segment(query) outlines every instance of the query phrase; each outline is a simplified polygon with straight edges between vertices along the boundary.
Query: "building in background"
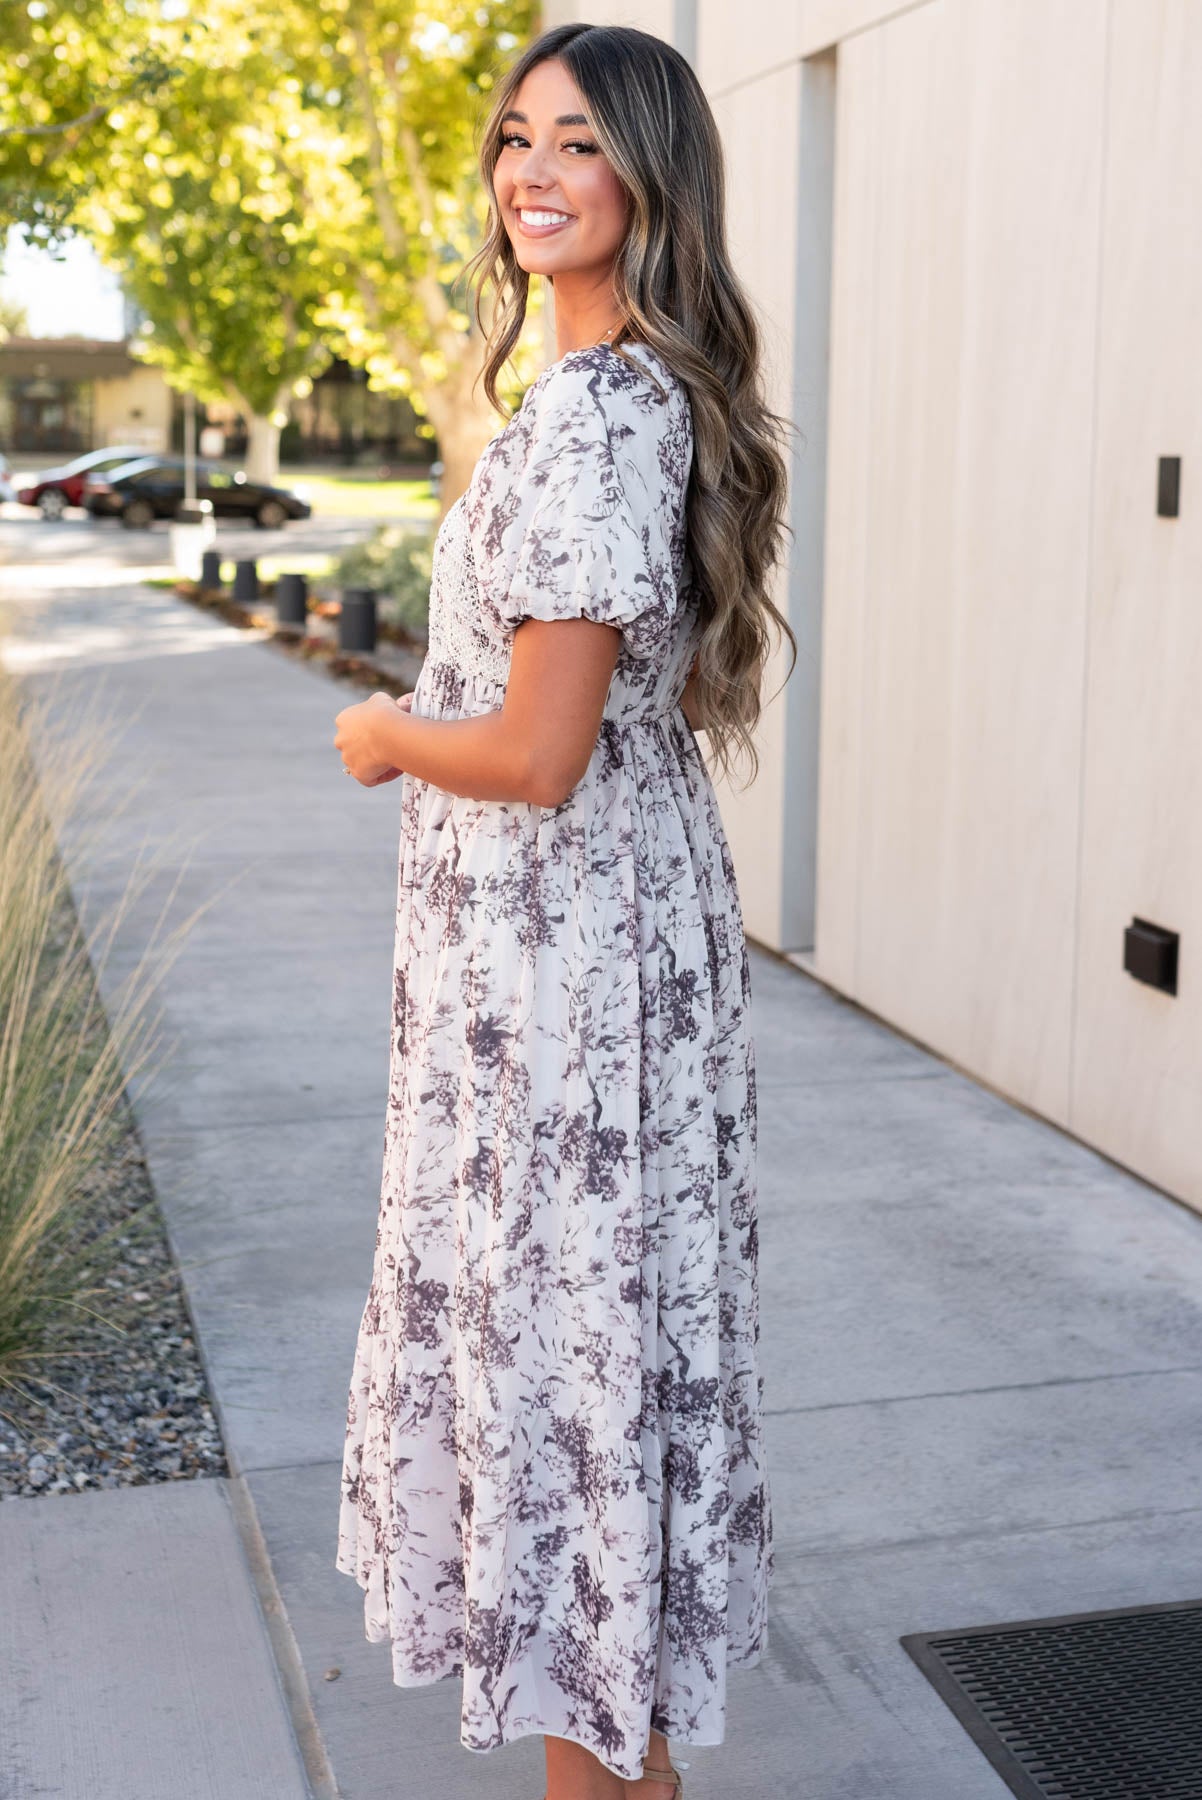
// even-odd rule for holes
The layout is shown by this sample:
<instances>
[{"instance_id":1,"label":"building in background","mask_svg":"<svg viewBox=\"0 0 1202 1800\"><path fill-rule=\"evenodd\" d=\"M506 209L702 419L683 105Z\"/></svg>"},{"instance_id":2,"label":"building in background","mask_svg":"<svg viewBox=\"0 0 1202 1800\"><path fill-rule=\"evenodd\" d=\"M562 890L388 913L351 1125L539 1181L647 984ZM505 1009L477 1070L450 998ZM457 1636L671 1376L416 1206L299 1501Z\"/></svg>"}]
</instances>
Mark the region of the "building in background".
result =
<instances>
[{"instance_id":1,"label":"building in background","mask_svg":"<svg viewBox=\"0 0 1202 1800\"><path fill-rule=\"evenodd\" d=\"M125 342L77 339L12 338L0 343L0 448L8 455L75 455L110 443L142 446L153 453L168 448L173 398L159 371L134 361Z\"/></svg>"},{"instance_id":2,"label":"building in background","mask_svg":"<svg viewBox=\"0 0 1202 1800\"><path fill-rule=\"evenodd\" d=\"M346 466L371 463L398 469L424 471L437 453L433 440L419 435L417 418L405 397L370 390L365 371L336 358L305 394L290 400L288 423L281 432L280 451L281 463L320 463ZM223 432L226 458L240 459L246 452L248 423L233 406L212 405L197 410L206 421ZM182 449L183 417L177 419L173 440Z\"/></svg>"},{"instance_id":3,"label":"building in background","mask_svg":"<svg viewBox=\"0 0 1202 1800\"><path fill-rule=\"evenodd\" d=\"M110 444L138 445L153 453L183 452L183 405L157 367L137 361L127 341L12 337L0 343L0 449L10 458L74 455ZM364 372L336 360L303 398L294 398L281 439L282 463L381 464L398 471L425 471L436 452L432 440L419 435L417 418L405 397L371 392ZM232 405L197 406L198 429L211 428L220 433L220 455L235 462L245 456L248 423Z\"/></svg>"},{"instance_id":4,"label":"building in background","mask_svg":"<svg viewBox=\"0 0 1202 1800\"><path fill-rule=\"evenodd\" d=\"M724 134L732 250L766 325L771 405L795 421L790 558L776 593L799 639L799 665L762 720L760 777L748 793L721 795L751 934L954 1063L1199 1208L1202 1197L1202 441L1202 5L1181 0L762 0L751 32L738 0L596 0L589 20L637 25L675 43L695 66ZM546 0L547 26L578 16L567 0ZM1149 945L1142 975L1126 967L1129 942ZM788 666L782 652L766 688L777 694Z\"/></svg>"}]
</instances>

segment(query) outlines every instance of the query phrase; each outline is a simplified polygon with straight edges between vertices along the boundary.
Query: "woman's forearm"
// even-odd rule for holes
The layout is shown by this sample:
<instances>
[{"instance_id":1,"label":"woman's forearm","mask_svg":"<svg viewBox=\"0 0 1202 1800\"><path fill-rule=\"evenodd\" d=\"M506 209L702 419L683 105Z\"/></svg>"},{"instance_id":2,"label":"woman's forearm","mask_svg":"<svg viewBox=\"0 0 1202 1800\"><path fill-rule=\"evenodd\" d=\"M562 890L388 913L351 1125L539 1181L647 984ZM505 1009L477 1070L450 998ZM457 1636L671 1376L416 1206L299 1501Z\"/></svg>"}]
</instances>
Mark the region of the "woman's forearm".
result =
<instances>
[{"instance_id":1,"label":"woman's forearm","mask_svg":"<svg viewBox=\"0 0 1202 1800\"><path fill-rule=\"evenodd\" d=\"M526 802L543 805L552 803L542 792L529 748L515 740L514 730L499 710L461 719L427 719L396 708L395 713L381 707L378 719L372 719L373 740L380 760L456 795L477 800Z\"/></svg>"}]
</instances>

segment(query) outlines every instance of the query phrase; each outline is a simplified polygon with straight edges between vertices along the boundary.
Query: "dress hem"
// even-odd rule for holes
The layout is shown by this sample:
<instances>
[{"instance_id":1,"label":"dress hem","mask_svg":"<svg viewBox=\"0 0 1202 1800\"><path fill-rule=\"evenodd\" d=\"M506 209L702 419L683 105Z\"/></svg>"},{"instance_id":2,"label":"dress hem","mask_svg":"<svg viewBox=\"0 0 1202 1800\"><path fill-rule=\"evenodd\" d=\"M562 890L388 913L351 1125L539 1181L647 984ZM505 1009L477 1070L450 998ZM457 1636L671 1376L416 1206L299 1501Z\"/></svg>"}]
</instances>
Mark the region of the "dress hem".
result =
<instances>
[{"instance_id":1,"label":"dress hem","mask_svg":"<svg viewBox=\"0 0 1202 1800\"><path fill-rule=\"evenodd\" d=\"M484 1756L530 1737L544 1735L537 1726L523 1726L489 1745L474 1745L459 1737L460 1747L472 1754ZM594 1746L569 1732L552 1732L547 1734L576 1744L597 1758L604 1768L618 1779L628 1783L641 1779L641 1769L638 1775L625 1774L604 1761ZM724 1737L705 1737L685 1738L665 1733L669 1746L679 1745L688 1749L721 1747Z\"/></svg>"},{"instance_id":2,"label":"dress hem","mask_svg":"<svg viewBox=\"0 0 1202 1800\"><path fill-rule=\"evenodd\" d=\"M638 1780L639 1776L624 1773L606 1762L595 1746L569 1732L553 1731L531 1724L524 1724L508 1730L502 1726L499 1736L487 1743L470 1743L460 1733L458 1740L461 1747L475 1755L485 1755L532 1736L551 1735L576 1743L596 1757L609 1772L624 1781ZM463 1674L464 1665L461 1659L437 1674L408 1674L399 1677L393 1662L392 1684L403 1691L434 1686ZM719 1748L725 1741L725 1724L715 1733L688 1736L671 1731L663 1733L669 1743L691 1748ZM766 1634L751 1650L727 1656L726 1672L736 1672L757 1667L762 1660L766 1646ZM335 1558L334 1569L352 1579L365 1594L369 1585L355 1569L346 1567L340 1558ZM376 1644L393 1644L396 1640L383 1629L377 1637L365 1631L366 1641Z\"/></svg>"}]
</instances>

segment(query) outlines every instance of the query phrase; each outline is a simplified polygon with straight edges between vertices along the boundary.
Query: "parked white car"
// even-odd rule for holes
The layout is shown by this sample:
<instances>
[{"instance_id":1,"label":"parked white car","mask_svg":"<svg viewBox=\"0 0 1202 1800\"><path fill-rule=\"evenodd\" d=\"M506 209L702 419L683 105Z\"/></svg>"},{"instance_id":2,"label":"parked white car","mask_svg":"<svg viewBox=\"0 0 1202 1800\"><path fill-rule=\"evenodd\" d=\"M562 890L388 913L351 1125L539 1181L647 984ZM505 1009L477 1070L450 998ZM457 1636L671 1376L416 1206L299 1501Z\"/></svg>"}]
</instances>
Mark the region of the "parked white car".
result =
<instances>
[{"instance_id":1,"label":"parked white car","mask_svg":"<svg viewBox=\"0 0 1202 1800\"><path fill-rule=\"evenodd\" d=\"M11 478L11 470L7 458L0 454L0 503L16 501L16 491Z\"/></svg>"}]
</instances>

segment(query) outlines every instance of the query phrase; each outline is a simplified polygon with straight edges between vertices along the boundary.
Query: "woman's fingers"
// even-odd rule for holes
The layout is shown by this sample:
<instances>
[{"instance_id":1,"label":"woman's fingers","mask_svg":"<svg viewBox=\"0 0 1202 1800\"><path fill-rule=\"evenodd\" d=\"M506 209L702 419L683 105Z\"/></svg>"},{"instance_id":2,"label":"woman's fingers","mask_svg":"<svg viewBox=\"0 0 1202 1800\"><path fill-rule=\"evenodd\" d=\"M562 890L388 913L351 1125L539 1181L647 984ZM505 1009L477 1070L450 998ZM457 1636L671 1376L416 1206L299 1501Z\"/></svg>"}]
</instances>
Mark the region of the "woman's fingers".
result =
<instances>
[{"instance_id":1,"label":"woman's fingers","mask_svg":"<svg viewBox=\"0 0 1202 1800\"><path fill-rule=\"evenodd\" d=\"M362 735L363 708L375 705L395 706L408 712L412 708L413 692L397 697L376 690L366 701L343 709L336 717L335 748L342 753L344 764L360 784L366 787L373 787L397 779L403 770L390 766L368 765L369 772L360 774L354 764L363 760L354 754Z\"/></svg>"}]
</instances>

